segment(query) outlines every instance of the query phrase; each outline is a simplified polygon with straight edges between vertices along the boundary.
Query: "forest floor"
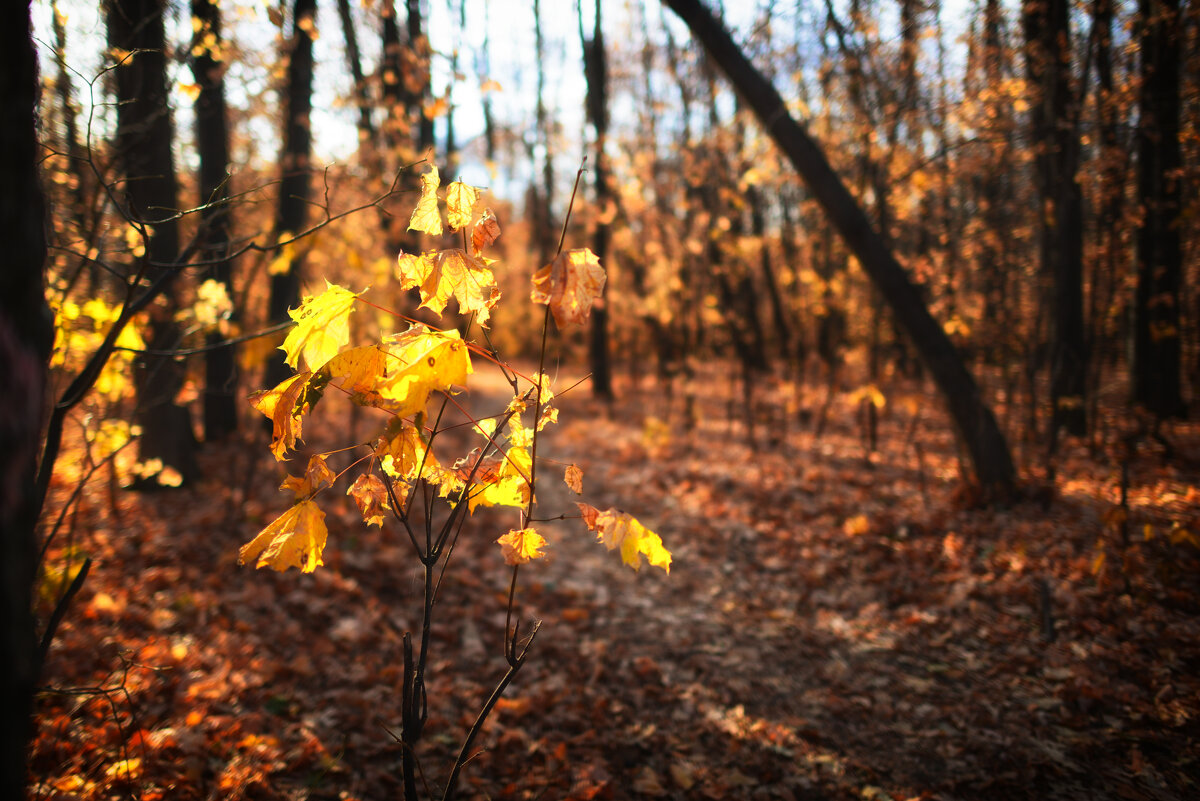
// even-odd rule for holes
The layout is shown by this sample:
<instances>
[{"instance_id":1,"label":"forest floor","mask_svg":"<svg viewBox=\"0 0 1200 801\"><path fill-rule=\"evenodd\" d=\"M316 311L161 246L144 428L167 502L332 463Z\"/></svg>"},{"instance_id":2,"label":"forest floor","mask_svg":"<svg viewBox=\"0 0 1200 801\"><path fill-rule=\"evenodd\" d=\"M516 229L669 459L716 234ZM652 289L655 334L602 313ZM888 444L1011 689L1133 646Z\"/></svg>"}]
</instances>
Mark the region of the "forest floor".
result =
<instances>
[{"instance_id":1,"label":"forest floor","mask_svg":"<svg viewBox=\"0 0 1200 801\"><path fill-rule=\"evenodd\" d=\"M583 387L561 398L562 420L546 442L537 508L546 516L575 511L560 468L574 462L584 470L584 500L600 508L619 506L659 533L675 558L669 575L648 566L634 573L573 518L542 524L551 555L521 569L518 608L525 626L543 620L528 661L493 713L463 774L460 797L484 799L1195 799L1200 787L1200 428L1180 426L1166 431L1177 452L1169 464L1155 441L1142 440L1129 456L1126 508L1120 506L1121 465L1072 441L1060 446L1054 483L1041 480L1010 504L982 509L960 487L955 449L938 402L915 387L889 389L876 452L868 454L851 397L836 397L819 439L813 433L823 392L799 398L763 395L754 446L712 391L730 379L715 367L701 382L693 426L661 390L624 386L611 410L592 401ZM403 633L419 628L420 580L406 536L392 525L367 530L344 495L330 504L326 565L310 575L238 567L237 549L286 506L278 470L261 440L206 449L207 481L192 489L153 495L91 489L51 554L93 557L92 571L50 650L31 765L38 799L400 799L399 733ZM502 645L509 576L494 540L517 522L511 510L476 512L457 547L436 612L430 658L428 720L419 756L424 782L439 787L480 705L505 670ZM68 475L58 485L60 502L73 485Z\"/></svg>"}]
</instances>

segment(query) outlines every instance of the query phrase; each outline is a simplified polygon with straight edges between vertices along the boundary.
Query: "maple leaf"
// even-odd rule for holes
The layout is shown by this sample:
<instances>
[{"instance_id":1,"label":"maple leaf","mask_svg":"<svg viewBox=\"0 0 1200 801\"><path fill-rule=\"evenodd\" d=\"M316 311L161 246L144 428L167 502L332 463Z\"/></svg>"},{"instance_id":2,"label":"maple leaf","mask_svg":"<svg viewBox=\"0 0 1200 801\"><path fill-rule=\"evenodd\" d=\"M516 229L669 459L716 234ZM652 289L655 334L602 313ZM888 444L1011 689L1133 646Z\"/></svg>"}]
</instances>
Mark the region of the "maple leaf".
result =
<instances>
[{"instance_id":1,"label":"maple leaf","mask_svg":"<svg viewBox=\"0 0 1200 801\"><path fill-rule=\"evenodd\" d=\"M446 195L447 213L447 221L452 231L457 231L470 224L479 195L478 189L459 181L455 181L448 186Z\"/></svg>"},{"instance_id":2,"label":"maple leaf","mask_svg":"<svg viewBox=\"0 0 1200 801\"><path fill-rule=\"evenodd\" d=\"M533 288L530 298L535 302L549 305L556 322L560 328L572 323L582 323L587 320L594 300L601 295L606 279L606 275L597 258L588 248L570 250L560 254L551 264L544 267L533 276Z\"/></svg>"},{"instance_id":3,"label":"maple leaf","mask_svg":"<svg viewBox=\"0 0 1200 801\"><path fill-rule=\"evenodd\" d=\"M328 361L322 369L332 379L338 379L343 389L347 390L360 405L371 405L369 401L376 397L375 387L388 372L389 355L378 346L373 345L348 349L337 354Z\"/></svg>"},{"instance_id":4,"label":"maple leaf","mask_svg":"<svg viewBox=\"0 0 1200 801\"><path fill-rule=\"evenodd\" d=\"M451 297L457 299L460 312L464 314L476 313L476 322L485 327L492 308L501 296L494 275L482 258L470 255L459 248L435 252L425 252L419 256L403 253L398 255L396 272L402 289L419 288L423 306L440 315Z\"/></svg>"},{"instance_id":5,"label":"maple leaf","mask_svg":"<svg viewBox=\"0 0 1200 801\"><path fill-rule=\"evenodd\" d=\"M669 573L672 558L670 552L666 550L659 535L646 528L637 520L628 514L612 508L602 512L586 504L578 504L588 528L598 533L596 538L610 550L619 549L623 562L636 570L640 569L643 555L652 566L659 567Z\"/></svg>"},{"instance_id":6,"label":"maple leaf","mask_svg":"<svg viewBox=\"0 0 1200 801\"><path fill-rule=\"evenodd\" d=\"M465 384L467 376L473 372L466 344L456 330L437 331L418 324L401 333L389 336L383 342L383 349L389 356L387 374L379 376L374 388L380 399L378 403L371 404L387 410L402 418L423 411L432 392L449 390L452 386Z\"/></svg>"},{"instance_id":7,"label":"maple leaf","mask_svg":"<svg viewBox=\"0 0 1200 801\"><path fill-rule=\"evenodd\" d=\"M532 527L519 530L511 530L497 540L501 547L506 564L513 566L527 563L535 559L542 558L545 554L541 550L546 544L545 539Z\"/></svg>"},{"instance_id":8,"label":"maple leaf","mask_svg":"<svg viewBox=\"0 0 1200 801\"><path fill-rule=\"evenodd\" d=\"M239 550L239 565L257 559L256 568L270 567L281 572L296 566L306 573L313 572L316 567L323 564L322 555L327 539L327 530L324 520L325 515L312 500L304 500L294 505L260 532L254 539Z\"/></svg>"},{"instance_id":9,"label":"maple leaf","mask_svg":"<svg viewBox=\"0 0 1200 801\"><path fill-rule=\"evenodd\" d=\"M305 297L298 309L288 311L297 326L291 330L280 348L287 354L286 364L298 370L298 361L302 356L309 370L319 368L332 358L350 340L348 319L358 295L344 288L326 281L326 289L321 295Z\"/></svg>"},{"instance_id":10,"label":"maple leaf","mask_svg":"<svg viewBox=\"0 0 1200 801\"><path fill-rule=\"evenodd\" d=\"M345 493L353 498L366 524L382 526L386 512L390 510L386 486L380 478L371 473L364 473L358 477Z\"/></svg>"},{"instance_id":11,"label":"maple leaf","mask_svg":"<svg viewBox=\"0 0 1200 801\"><path fill-rule=\"evenodd\" d=\"M430 163L430 170L421 176L421 196L411 216L408 230L414 230L434 235L442 235L443 227L438 205L437 191L440 185L440 175L436 166Z\"/></svg>"},{"instance_id":12,"label":"maple leaf","mask_svg":"<svg viewBox=\"0 0 1200 801\"><path fill-rule=\"evenodd\" d=\"M400 418L393 418L382 437L375 443L374 452L385 472L391 477L410 482L439 467L438 462L415 426Z\"/></svg>"},{"instance_id":13,"label":"maple leaf","mask_svg":"<svg viewBox=\"0 0 1200 801\"><path fill-rule=\"evenodd\" d=\"M497 219L490 208L485 210L484 214L474 227L472 231L471 242L474 255L481 255L483 248L491 244L500 236L501 230Z\"/></svg>"},{"instance_id":14,"label":"maple leaf","mask_svg":"<svg viewBox=\"0 0 1200 801\"><path fill-rule=\"evenodd\" d=\"M294 449L296 441L302 436L302 416L321 399L327 380L306 371L288 378L272 389L256 392L249 397L251 406L272 420L273 425L271 451L277 460L283 460L289 450Z\"/></svg>"},{"instance_id":15,"label":"maple leaf","mask_svg":"<svg viewBox=\"0 0 1200 801\"><path fill-rule=\"evenodd\" d=\"M472 513L479 506L506 506L522 508L528 505L530 489L528 479L532 465L529 453L524 447L512 446L505 454L495 454L481 459L482 449L476 448L466 457L455 464L454 475L462 481L472 480L472 488L468 500L468 508Z\"/></svg>"},{"instance_id":16,"label":"maple leaf","mask_svg":"<svg viewBox=\"0 0 1200 801\"><path fill-rule=\"evenodd\" d=\"M312 497L316 491L324 486L333 484L336 480L336 476L327 465L324 455L317 454L310 457L304 476L288 476L280 486L280 490L288 489L293 492L297 500L302 500Z\"/></svg>"},{"instance_id":17,"label":"maple leaf","mask_svg":"<svg viewBox=\"0 0 1200 801\"><path fill-rule=\"evenodd\" d=\"M564 475L564 481L571 490L576 494L582 494L582 482L583 474L581 469L576 464L571 464L566 469Z\"/></svg>"}]
</instances>

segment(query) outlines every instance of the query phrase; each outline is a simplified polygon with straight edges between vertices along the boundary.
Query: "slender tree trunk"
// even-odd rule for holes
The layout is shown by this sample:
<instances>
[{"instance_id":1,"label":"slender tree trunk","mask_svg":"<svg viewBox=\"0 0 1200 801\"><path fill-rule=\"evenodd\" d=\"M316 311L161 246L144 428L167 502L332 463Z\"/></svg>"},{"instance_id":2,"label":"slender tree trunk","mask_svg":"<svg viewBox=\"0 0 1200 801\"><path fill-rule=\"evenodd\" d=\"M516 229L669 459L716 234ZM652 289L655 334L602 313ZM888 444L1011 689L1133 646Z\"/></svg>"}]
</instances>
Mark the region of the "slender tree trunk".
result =
<instances>
[{"instance_id":1,"label":"slender tree trunk","mask_svg":"<svg viewBox=\"0 0 1200 801\"><path fill-rule=\"evenodd\" d=\"M220 282L230 298L235 297L232 280L233 264L226 256L230 249L229 187L228 183L229 137L223 75L225 69L219 9L212 0L191 0L192 18L197 21L192 48L192 72L200 91L195 104L196 145L199 157L199 204L206 204L201 214L202 238L201 259L216 262L208 268L208 278ZM236 431L238 423L237 366L234 346L225 346L208 352L205 358L205 382L203 420L206 441L216 441ZM209 344L213 345L225 339L223 334L213 331L208 337Z\"/></svg>"},{"instance_id":2,"label":"slender tree trunk","mask_svg":"<svg viewBox=\"0 0 1200 801\"><path fill-rule=\"evenodd\" d=\"M1137 232L1137 282L1134 313L1134 399L1162 419L1184 415L1181 386L1180 302L1182 298L1181 197L1180 188L1182 159L1179 137L1180 107L1180 17L1178 0L1142 0L1139 4L1142 78L1137 135L1137 191L1142 212Z\"/></svg>"},{"instance_id":3,"label":"slender tree trunk","mask_svg":"<svg viewBox=\"0 0 1200 801\"><path fill-rule=\"evenodd\" d=\"M1068 0L1025 0L1023 11L1029 75L1034 94L1033 135L1038 151L1036 163L1038 193L1040 201L1039 230L1041 273L1051 281L1050 308L1052 312L1051 361L1052 445L1061 426L1074 435L1086 435L1086 351L1084 333L1082 285L1083 265L1082 251L1083 239L1082 200L1077 171L1080 149L1072 97L1070 67L1071 40Z\"/></svg>"},{"instance_id":4,"label":"slender tree trunk","mask_svg":"<svg viewBox=\"0 0 1200 801\"><path fill-rule=\"evenodd\" d=\"M433 119L424 113L424 109L430 98L430 60L431 52L427 38L423 33L423 24L420 0L407 0L407 26L410 48L415 56L416 72L414 83L419 87L412 92L409 104L410 113L415 111L418 121L418 148L421 155L434 146Z\"/></svg>"},{"instance_id":5,"label":"slender tree trunk","mask_svg":"<svg viewBox=\"0 0 1200 801\"><path fill-rule=\"evenodd\" d=\"M32 733L32 701L39 670L32 596L37 563L35 478L42 431L47 363L53 337L51 317L44 298L45 214L37 167L36 111L38 94L37 59L31 36L30 1L3 3L0 19L0 149L0 229L6 232L5 268L0 271L0 375L4 376L0 399L0 653L0 798L21 799L26 798L27 750Z\"/></svg>"},{"instance_id":6,"label":"slender tree trunk","mask_svg":"<svg viewBox=\"0 0 1200 801\"><path fill-rule=\"evenodd\" d=\"M118 107L116 148L126 180L119 188L124 214L147 225L152 235L146 245L147 274L152 277L173 269L180 252L178 226L173 214L177 207L177 185L172 148L174 133L166 87L166 59L163 15L165 0L109 0L106 13L109 45L131 53L115 70ZM173 401L184 384L184 366L169 357L145 356L134 365L138 398L138 421L143 430L139 443L141 461L161 460L164 469L173 468L186 484L198 476L190 412ZM179 348L180 332L173 319L176 303L161 303L152 308L147 343L152 352Z\"/></svg>"},{"instance_id":7,"label":"slender tree trunk","mask_svg":"<svg viewBox=\"0 0 1200 801\"><path fill-rule=\"evenodd\" d=\"M310 125L313 73L313 41L311 33L316 16L316 0L295 0L287 73L283 149L280 157L281 173L280 191L275 226L277 236L300 234L308 225L308 203L311 193L312 174L310 168L312 134ZM272 276L269 301L269 322L274 324L288 321L287 309L299 305L300 286L303 260L299 255L290 264L286 273ZM281 352L274 352L267 363L267 386L274 386L286 379L290 372Z\"/></svg>"},{"instance_id":8,"label":"slender tree trunk","mask_svg":"<svg viewBox=\"0 0 1200 801\"><path fill-rule=\"evenodd\" d=\"M615 202L610 187L608 158L605 151L608 131L608 70L602 23L601 0L596 0L594 10L594 23L591 39L583 42L587 88L587 112L596 134L595 188L596 206L601 216L596 225L593 244L593 250L603 265L609 262L611 236L609 207ZM589 362L594 396L606 400L613 400L612 377L606 296L608 283L591 314L589 338Z\"/></svg>"},{"instance_id":9,"label":"slender tree trunk","mask_svg":"<svg viewBox=\"0 0 1200 801\"><path fill-rule=\"evenodd\" d=\"M362 70L362 61L349 0L337 0L337 8L345 42L347 64L354 82L354 94L359 113L357 124L360 150L367 156L366 161L372 164L374 154L376 133L371 111L371 103L366 79Z\"/></svg>"},{"instance_id":10,"label":"slender tree trunk","mask_svg":"<svg viewBox=\"0 0 1200 801\"><path fill-rule=\"evenodd\" d=\"M814 141L789 113L777 91L750 63L725 29L698 0L666 0L724 71L757 116L762 126L787 156L841 236L889 304L899 324L912 341L941 392L958 433L966 447L975 479L988 494L1007 495L1017 478L1008 446L990 409L981 398L976 384L940 325L931 316L918 291L883 242Z\"/></svg>"}]
</instances>

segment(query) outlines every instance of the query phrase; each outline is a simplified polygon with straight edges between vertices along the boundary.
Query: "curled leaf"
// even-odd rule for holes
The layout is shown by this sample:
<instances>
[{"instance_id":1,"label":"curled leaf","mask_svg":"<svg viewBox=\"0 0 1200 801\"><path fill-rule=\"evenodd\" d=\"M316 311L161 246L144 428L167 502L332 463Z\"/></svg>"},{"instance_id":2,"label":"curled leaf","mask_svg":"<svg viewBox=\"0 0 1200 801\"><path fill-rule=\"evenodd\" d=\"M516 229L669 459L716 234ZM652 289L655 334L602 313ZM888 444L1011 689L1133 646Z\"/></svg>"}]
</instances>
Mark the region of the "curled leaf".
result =
<instances>
[{"instance_id":1,"label":"curled leaf","mask_svg":"<svg viewBox=\"0 0 1200 801\"><path fill-rule=\"evenodd\" d=\"M501 229L493 212L490 208L485 210L484 214L474 227L472 231L471 242L474 255L480 256L484 247L491 245L500 235Z\"/></svg>"},{"instance_id":2,"label":"curled leaf","mask_svg":"<svg viewBox=\"0 0 1200 801\"><path fill-rule=\"evenodd\" d=\"M296 442L302 436L302 416L320 399L325 384L319 379L315 381L312 372L302 372L288 378L272 389L258 392L250 396L250 404L257 410L272 420L273 428L270 450L277 460L283 460L289 450L294 449Z\"/></svg>"},{"instance_id":3,"label":"curled leaf","mask_svg":"<svg viewBox=\"0 0 1200 801\"><path fill-rule=\"evenodd\" d=\"M442 235L443 227L438 205L437 191L440 185L440 175L436 166L431 163L429 171L421 176L422 191L421 196L411 217L408 229L435 235Z\"/></svg>"},{"instance_id":4,"label":"curled leaf","mask_svg":"<svg viewBox=\"0 0 1200 801\"><path fill-rule=\"evenodd\" d=\"M581 324L587 320L593 303L601 294L606 280L606 275L597 258L588 248L570 250L560 254L551 264L544 267L533 276L533 288L530 298L535 302L549 305L556 322L560 328L572 323Z\"/></svg>"},{"instance_id":5,"label":"curled leaf","mask_svg":"<svg viewBox=\"0 0 1200 801\"><path fill-rule=\"evenodd\" d=\"M475 206L478 201L479 193L477 189L460 181L454 181L447 188L446 198L447 210L447 221L452 231L458 231L471 223Z\"/></svg>"},{"instance_id":6,"label":"curled leaf","mask_svg":"<svg viewBox=\"0 0 1200 801\"><path fill-rule=\"evenodd\" d=\"M332 485L336 480L336 475L327 465L324 455L318 454L311 456L303 476L288 476L280 486L280 490L292 490L297 500L310 498L319 489L325 486Z\"/></svg>"},{"instance_id":7,"label":"curled leaf","mask_svg":"<svg viewBox=\"0 0 1200 801\"><path fill-rule=\"evenodd\" d=\"M318 369L333 357L349 340L349 328L348 319L358 295L342 287L326 282L326 289L321 295L305 297L298 309L288 311L296 324L280 347L287 354L286 363L294 369L298 369L298 361L302 356L308 369Z\"/></svg>"},{"instance_id":8,"label":"curled leaf","mask_svg":"<svg viewBox=\"0 0 1200 801\"><path fill-rule=\"evenodd\" d=\"M583 474L581 469L576 464L571 464L566 469L564 475L564 481L571 490L576 494L582 494L582 482Z\"/></svg>"},{"instance_id":9,"label":"curled leaf","mask_svg":"<svg viewBox=\"0 0 1200 801\"><path fill-rule=\"evenodd\" d=\"M672 556L665 548L659 535L649 530L629 514L612 509L601 512L586 504L580 503L578 505L589 528L597 533L597 538L610 550L620 549L622 561L637 570L641 567L643 555L652 566L659 567L669 573Z\"/></svg>"}]
</instances>

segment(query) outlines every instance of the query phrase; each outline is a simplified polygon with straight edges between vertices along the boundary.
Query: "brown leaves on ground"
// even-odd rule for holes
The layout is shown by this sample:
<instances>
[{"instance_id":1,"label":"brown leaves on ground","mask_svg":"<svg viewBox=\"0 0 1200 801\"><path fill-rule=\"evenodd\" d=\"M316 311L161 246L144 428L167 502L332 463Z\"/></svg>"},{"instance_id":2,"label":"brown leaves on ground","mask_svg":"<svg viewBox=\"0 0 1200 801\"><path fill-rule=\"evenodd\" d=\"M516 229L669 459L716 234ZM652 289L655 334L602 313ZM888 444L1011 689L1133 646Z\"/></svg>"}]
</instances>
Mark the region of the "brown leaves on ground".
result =
<instances>
[{"instance_id":1,"label":"brown leaves on ground","mask_svg":"<svg viewBox=\"0 0 1200 801\"><path fill-rule=\"evenodd\" d=\"M674 391L618 389L622 399L609 416L574 391L559 398L565 426L540 444L539 510L572 510L575 496L557 472L572 463L587 473L587 498L602 509L618 502L660 533L677 556L670 578L632 572L597 545L578 518L535 523L547 557L520 567L519 618L545 620L527 663L485 728L464 774L463 798L650 799L977 799L1003 801L1098 799L1189 799L1195 795L1200 713L1200 559L1183 532L1195 530L1198 476L1192 467L1164 464L1154 442L1143 443L1131 462L1127 510L1115 515L1121 469L1066 443L1052 500L1034 499L988 511L956 504L955 445L932 398L880 409L880 453L865 455L852 403L839 398L819 441L792 415L763 420L752 449L712 373ZM51 650L42 685L89 692L41 694L31 769L38 797L91 801L131 795L149 800L396 798L402 747L385 732L399 726L404 631L419 630L419 567L393 518L367 529L355 499L344 494L357 472L325 491L329 545L286 539L277 556L326 566L312 574L237 571L231 549L261 531L280 502L273 466L229 445L205 454L210 483L170 496L113 496L96 486L78 515L71 553L94 557L93 569ZM438 600L422 768L438 782L503 665L504 606L511 566L533 539L496 546L497 535L515 528L516 511L479 509L464 528ZM399 427L378 448L403 465L422 447ZM58 540L47 593L72 576L64 540ZM1169 432L1181 450L1196 450L1200 432L1192 423ZM697 424L689 431L682 405L693 395ZM759 408L789 408L762 388ZM671 435L646 437L650 415ZM800 408L818 408L816 394L798 396ZM1094 574L1098 539L1109 556ZM484 407L504 403L506 385ZM889 397L919 389L888 386Z\"/></svg>"}]
</instances>

